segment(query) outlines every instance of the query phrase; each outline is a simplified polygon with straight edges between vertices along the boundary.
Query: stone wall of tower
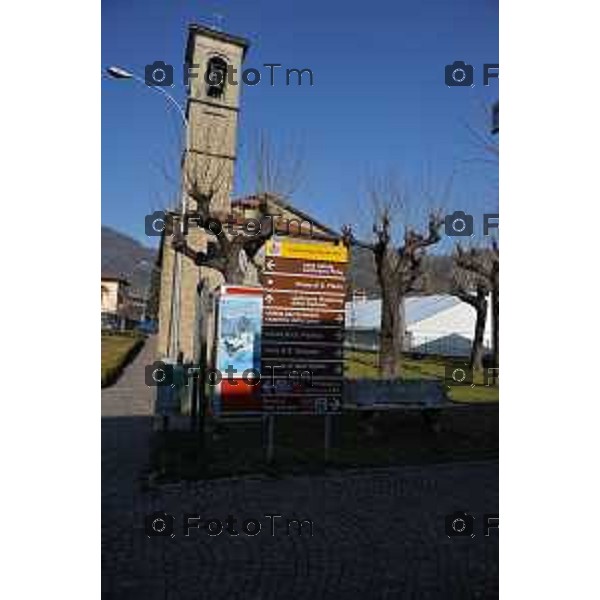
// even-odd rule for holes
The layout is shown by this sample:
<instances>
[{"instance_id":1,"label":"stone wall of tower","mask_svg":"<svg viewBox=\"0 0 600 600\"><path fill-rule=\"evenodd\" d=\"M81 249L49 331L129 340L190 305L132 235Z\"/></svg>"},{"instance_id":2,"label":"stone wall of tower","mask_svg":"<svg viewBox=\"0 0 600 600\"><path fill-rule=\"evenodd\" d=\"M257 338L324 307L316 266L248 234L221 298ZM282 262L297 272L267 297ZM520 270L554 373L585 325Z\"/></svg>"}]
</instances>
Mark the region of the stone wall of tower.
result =
<instances>
[{"instance_id":1,"label":"stone wall of tower","mask_svg":"<svg viewBox=\"0 0 600 600\"><path fill-rule=\"evenodd\" d=\"M236 153L237 127L241 86L226 83L223 95L217 99L207 95L207 86L204 76L208 62L212 57L219 57L238 73L235 78L239 83L245 44L241 39L200 27L191 27L188 41L187 60L192 66L189 71L197 76L190 78L187 111L189 127L186 151L183 162L183 192L186 197L187 211L195 210L194 202L184 193L188 184L194 181L203 188L214 192L211 210L224 216L229 214ZM181 279L179 333L180 349L188 360L196 360L198 350L198 326L199 322L197 288L201 277L208 288L213 290L223 282L221 275L213 270L196 267L189 258L181 257ZM171 323L173 280L175 257L168 239L163 245L157 355L163 357L170 354L170 340L176 324ZM188 244L196 250L206 250L207 234L196 228L190 228L187 239Z\"/></svg>"},{"instance_id":2,"label":"stone wall of tower","mask_svg":"<svg viewBox=\"0 0 600 600\"><path fill-rule=\"evenodd\" d=\"M189 142L189 151L186 162L186 172L207 182L214 183L216 191L213 209L229 211L236 151L237 126L241 86L239 82L244 49L227 41L212 38L202 34L195 34L188 50L188 56L194 66L191 70L197 77L190 77L188 104L188 117L190 125ZM236 69L238 86L226 82L223 97L213 98L207 95L207 86L204 76L209 60L214 57L222 58L231 68Z\"/></svg>"}]
</instances>

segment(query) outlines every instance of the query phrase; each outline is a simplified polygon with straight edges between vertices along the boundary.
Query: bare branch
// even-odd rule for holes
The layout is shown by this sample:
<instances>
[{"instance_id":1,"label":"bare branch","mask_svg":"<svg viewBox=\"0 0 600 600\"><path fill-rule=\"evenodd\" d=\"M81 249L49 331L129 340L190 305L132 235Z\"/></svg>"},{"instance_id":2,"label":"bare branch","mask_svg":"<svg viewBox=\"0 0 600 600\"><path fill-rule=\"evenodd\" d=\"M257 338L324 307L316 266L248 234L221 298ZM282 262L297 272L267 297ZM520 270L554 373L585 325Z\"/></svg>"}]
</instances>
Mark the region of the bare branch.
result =
<instances>
[{"instance_id":1,"label":"bare branch","mask_svg":"<svg viewBox=\"0 0 600 600\"><path fill-rule=\"evenodd\" d=\"M257 136L255 150L252 159L256 192L261 195L272 194L284 197L290 197L300 187L305 177L305 162L303 149L297 143L287 142L276 146L264 131L260 131Z\"/></svg>"},{"instance_id":2,"label":"bare branch","mask_svg":"<svg viewBox=\"0 0 600 600\"><path fill-rule=\"evenodd\" d=\"M360 240L355 237L353 231L352 226L348 224L342 226L342 239L345 244L350 247L354 246L367 249L373 252L375 251L375 245L371 243Z\"/></svg>"}]
</instances>

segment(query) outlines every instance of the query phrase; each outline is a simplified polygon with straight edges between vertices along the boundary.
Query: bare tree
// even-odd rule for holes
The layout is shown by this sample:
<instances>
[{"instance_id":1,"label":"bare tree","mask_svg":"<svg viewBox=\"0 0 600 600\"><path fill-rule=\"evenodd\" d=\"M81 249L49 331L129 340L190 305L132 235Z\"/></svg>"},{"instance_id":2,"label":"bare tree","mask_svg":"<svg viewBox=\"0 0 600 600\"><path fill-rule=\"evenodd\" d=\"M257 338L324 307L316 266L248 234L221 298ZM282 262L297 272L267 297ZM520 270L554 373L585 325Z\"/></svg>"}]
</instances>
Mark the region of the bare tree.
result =
<instances>
[{"instance_id":1,"label":"bare tree","mask_svg":"<svg viewBox=\"0 0 600 600\"><path fill-rule=\"evenodd\" d=\"M206 245L206 250L195 250L188 244L183 232L177 226L173 241L174 249L194 261L196 265L214 269L222 274L225 282L231 284L241 284L245 279L249 261L254 262L255 257L264 243L272 234L272 220L266 216L266 201L261 203L258 216L250 232L238 231L242 220L232 219L222 211L210 209L215 191L205 193L195 182L189 190L189 195L196 204L193 216L187 215L188 219L192 219L213 238L214 242Z\"/></svg>"},{"instance_id":2,"label":"bare tree","mask_svg":"<svg viewBox=\"0 0 600 600\"><path fill-rule=\"evenodd\" d=\"M496 129L490 127L490 118L489 105L483 102L479 107L476 115L467 122L464 123L474 155L466 158L465 162L471 166L478 164L484 167L492 167L494 175L494 188L497 188L497 169L499 165L499 142Z\"/></svg>"},{"instance_id":3,"label":"bare tree","mask_svg":"<svg viewBox=\"0 0 600 600\"><path fill-rule=\"evenodd\" d=\"M399 377L401 372L400 363L406 325L404 321L403 303L408 293L414 289L417 282L423 275L422 260L427 248L441 241L440 232L443 220L438 211L430 211L426 233L420 233L411 225L404 223L403 243L395 247L392 238L392 213L394 207L404 203L405 199L394 182L388 179L383 185L373 184L371 188L371 200L378 209L379 215L372 229L376 239L374 243L365 243L353 237L351 226L343 227L344 236L348 244L368 249L373 253L376 266L377 277L381 290L380 359L380 373L387 378Z\"/></svg>"},{"instance_id":4,"label":"bare tree","mask_svg":"<svg viewBox=\"0 0 600 600\"><path fill-rule=\"evenodd\" d=\"M470 357L470 367L476 370L480 370L483 365L484 339L488 308L488 298L490 291L490 287L489 282L486 278L467 270L460 266L460 256L455 256L453 268L451 293L458 298L472 307L476 312L475 328Z\"/></svg>"},{"instance_id":5,"label":"bare tree","mask_svg":"<svg viewBox=\"0 0 600 600\"><path fill-rule=\"evenodd\" d=\"M491 244L489 248L471 248L467 250L458 245L456 251L456 263L458 267L474 275L491 293L492 321L492 343L493 365L499 367L499 252L498 243L495 239Z\"/></svg>"},{"instance_id":6,"label":"bare tree","mask_svg":"<svg viewBox=\"0 0 600 600\"><path fill-rule=\"evenodd\" d=\"M176 233L173 240L174 249L193 260L195 264L216 270L222 274L226 283L239 284L244 281L250 262L260 272L261 266L255 259L264 242L275 233L277 225L269 211L270 197L288 197L299 185L303 175L303 161L298 148L291 144L277 149L271 142L266 134L262 133L258 138L253 163L256 191L255 197L258 201L253 219L246 220L225 213L222 190L228 190L227 181L233 176L226 168L226 163L202 158L190 163L184 175L185 192L194 205L194 213L185 217L188 221L192 219L212 237L206 251L199 251L190 247L180 227L175 227ZM218 149L219 137L207 130L206 144ZM240 231L243 222L247 226Z\"/></svg>"},{"instance_id":7,"label":"bare tree","mask_svg":"<svg viewBox=\"0 0 600 600\"><path fill-rule=\"evenodd\" d=\"M471 366L476 369L481 368L483 356L483 339L486 323L488 298L491 293L492 317L492 340L494 365L498 366L499 354L499 314L498 245L495 240L489 248L482 246L465 249L459 244L456 249L454 260L454 295L473 306L476 311L475 333L471 355ZM473 124L467 122L466 127L475 155L463 161L469 165L469 170L478 165L484 168L484 173L491 178L492 189L497 193L498 182L499 148L497 130L490 128L489 117L489 106L483 103Z\"/></svg>"},{"instance_id":8,"label":"bare tree","mask_svg":"<svg viewBox=\"0 0 600 600\"><path fill-rule=\"evenodd\" d=\"M265 132L261 130L256 137L256 142L251 157L252 177L254 181L255 193L260 194L271 194L286 198L291 197L303 183L305 176L305 165L304 151L298 143L287 141L276 145Z\"/></svg>"}]
</instances>

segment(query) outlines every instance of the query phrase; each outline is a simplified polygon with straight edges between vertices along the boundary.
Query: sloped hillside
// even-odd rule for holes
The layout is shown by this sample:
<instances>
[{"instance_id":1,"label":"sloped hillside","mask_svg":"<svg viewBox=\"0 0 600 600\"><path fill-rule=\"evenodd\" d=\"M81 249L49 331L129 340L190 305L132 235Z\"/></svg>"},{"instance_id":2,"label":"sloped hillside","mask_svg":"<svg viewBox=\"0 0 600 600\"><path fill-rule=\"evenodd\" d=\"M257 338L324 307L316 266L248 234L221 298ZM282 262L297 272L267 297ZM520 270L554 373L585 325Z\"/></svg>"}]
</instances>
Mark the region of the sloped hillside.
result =
<instances>
[{"instance_id":1,"label":"sloped hillside","mask_svg":"<svg viewBox=\"0 0 600 600\"><path fill-rule=\"evenodd\" d=\"M133 291L143 293L149 285L152 270L156 256L156 251L143 245L136 240L107 226L102 226L101 239L101 246L102 274L106 276L122 276L129 280Z\"/></svg>"}]
</instances>

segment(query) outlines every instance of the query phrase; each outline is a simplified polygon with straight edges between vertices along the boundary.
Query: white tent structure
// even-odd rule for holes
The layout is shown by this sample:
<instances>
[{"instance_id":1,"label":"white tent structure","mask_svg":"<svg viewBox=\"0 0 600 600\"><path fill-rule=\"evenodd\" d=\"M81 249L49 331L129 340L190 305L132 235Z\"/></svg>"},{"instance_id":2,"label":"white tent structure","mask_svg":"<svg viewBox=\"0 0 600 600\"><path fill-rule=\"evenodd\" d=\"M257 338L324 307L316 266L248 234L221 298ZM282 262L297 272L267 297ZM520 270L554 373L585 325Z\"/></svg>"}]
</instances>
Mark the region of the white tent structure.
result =
<instances>
[{"instance_id":1,"label":"white tent structure","mask_svg":"<svg viewBox=\"0 0 600 600\"><path fill-rule=\"evenodd\" d=\"M407 298L404 305L406 328L406 350L427 354L439 354L453 356L468 356L474 335L476 312L471 306L450 295L434 295L430 296L416 296ZM351 345L374 348L377 346L380 323L381 299L373 300L357 300L346 303L346 317L347 341ZM491 313L489 309L484 338L484 344L487 349L491 347Z\"/></svg>"}]
</instances>

